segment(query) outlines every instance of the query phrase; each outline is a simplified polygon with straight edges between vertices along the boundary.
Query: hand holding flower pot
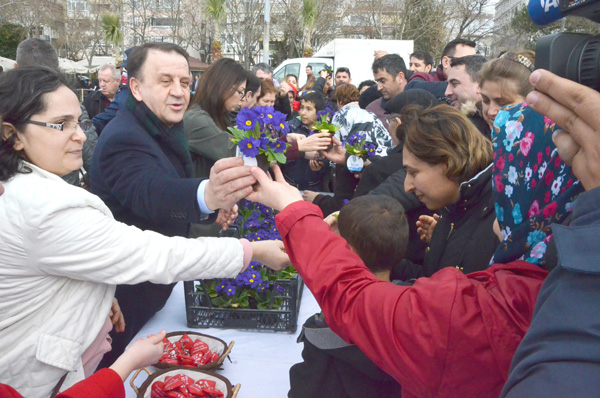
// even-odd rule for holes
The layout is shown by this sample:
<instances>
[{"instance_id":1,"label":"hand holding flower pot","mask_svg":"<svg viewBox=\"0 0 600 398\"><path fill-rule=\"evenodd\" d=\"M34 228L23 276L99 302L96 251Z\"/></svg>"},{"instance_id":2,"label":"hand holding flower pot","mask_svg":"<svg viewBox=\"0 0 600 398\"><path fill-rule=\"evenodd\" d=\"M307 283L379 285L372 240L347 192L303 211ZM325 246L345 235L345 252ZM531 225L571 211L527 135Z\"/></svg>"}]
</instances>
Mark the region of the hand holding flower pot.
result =
<instances>
[{"instance_id":1,"label":"hand holding flower pot","mask_svg":"<svg viewBox=\"0 0 600 398\"><path fill-rule=\"evenodd\" d=\"M257 165L266 171L270 165L277 163L286 164L286 159L285 154L288 144L279 138L284 138L289 131L289 127L286 121L285 115L279 112L275 111L273 107L256 107L252 108L245 108L238 113L236 120L236 127L228 128L233 135L232 142L238 145L239 154L243 157L245 165Z\"/></svg>"}]
</instances>

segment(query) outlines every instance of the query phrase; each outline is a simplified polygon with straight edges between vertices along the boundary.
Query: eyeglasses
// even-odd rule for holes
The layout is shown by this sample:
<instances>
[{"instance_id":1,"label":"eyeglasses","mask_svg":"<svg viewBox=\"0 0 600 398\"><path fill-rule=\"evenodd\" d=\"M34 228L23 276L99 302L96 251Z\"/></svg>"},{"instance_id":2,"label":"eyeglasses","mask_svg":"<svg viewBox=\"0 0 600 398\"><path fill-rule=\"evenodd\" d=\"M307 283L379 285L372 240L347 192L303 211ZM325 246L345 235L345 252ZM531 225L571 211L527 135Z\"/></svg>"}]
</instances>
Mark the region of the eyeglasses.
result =
<instances>
[{"instance_id":1,"label":"eyeglasses","mask_svg":"<svg viewBox=\"0 0 600 398\"><path fill-rule=\"evenodd\" d=\"M24 123L48 127L59 131L76 132L78 127L83 130L82 124L76 121L67 121L60 123L56 124L29 120Z\"/></svg>"},{"instance_id":2,"label":"eyeglasses","mask_svg":"<svg viewBox=\"0 0 600 398\"><path fill-rule=\"evenodd\" d=\"M245 88L242 90L236 88L236 91L239 95L241 100L242 99L246 96L244 95L246 95Z\"/></svg>"}]
</instances>

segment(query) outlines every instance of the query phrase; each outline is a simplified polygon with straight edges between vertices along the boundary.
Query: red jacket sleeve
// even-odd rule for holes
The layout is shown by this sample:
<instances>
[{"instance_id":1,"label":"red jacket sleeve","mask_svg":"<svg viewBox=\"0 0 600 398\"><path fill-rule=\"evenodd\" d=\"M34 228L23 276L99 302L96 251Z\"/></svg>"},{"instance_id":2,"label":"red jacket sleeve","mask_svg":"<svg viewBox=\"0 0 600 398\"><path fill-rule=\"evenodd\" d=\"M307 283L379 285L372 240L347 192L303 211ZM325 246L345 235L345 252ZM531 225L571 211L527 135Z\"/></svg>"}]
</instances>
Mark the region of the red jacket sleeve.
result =
<instances>
[{"instance_id":1,"label":"red jacket sleeve","mask_svg":"<svg viewBox=\"0 0 600 398\"><path fill-rule=\"evenodd\" d=\"M125 391L122 379L116 372L109 368L105 368L97 372L91 376L77 383L70 388L57 395L56 398L125 398Z\"/></svg>"},{"instance_id":2,"label":"red jacket sleeve","mask_svg":"<svg viewBox=\"0 0 600 398\"><path fill-rule=\"evenodd\" d=\"M374 362L398 381L406 392L419 396L428 396L439 386L444 368L450 330L450 317L457 289L459 271L450 269L429 279L423 278L411 287L404 287L378 280L350 248L344 239L332 232L322 220L322 214L316 206L305 202L295 202L276 216L277 225L291 260L320 305L330 328L346 341L355 344Z\"/></svg>"},{"instance_id":3,"label":"red jacket sleeve","mask_svg":"<svg viewBox=\"0 0 600 398\"><path fill-rule=\"evenodd\" d=\"M25 398L13 388L5 384L0 384L0 397L5 398Z\"/></svg>"}]
</instances>

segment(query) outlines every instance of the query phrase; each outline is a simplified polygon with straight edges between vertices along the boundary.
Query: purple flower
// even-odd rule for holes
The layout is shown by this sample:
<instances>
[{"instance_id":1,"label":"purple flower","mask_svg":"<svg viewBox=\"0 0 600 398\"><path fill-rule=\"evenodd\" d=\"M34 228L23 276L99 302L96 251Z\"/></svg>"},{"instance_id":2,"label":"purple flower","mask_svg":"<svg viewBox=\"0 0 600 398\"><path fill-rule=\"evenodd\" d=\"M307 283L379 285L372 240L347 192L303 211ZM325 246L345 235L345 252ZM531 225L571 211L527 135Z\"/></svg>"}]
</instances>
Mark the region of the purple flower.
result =
<instances>
[{"instance_id":1,"label":"purple flower","mask_svg":"<svg viewBox=\"0 0 600 398\"><path fill-rule=\"evenodd\" d=\"M248 270L244 272L243 271L242 281L243 281L245 285L249 285L250 287L255 288L263 282L262 278L260 273L253 270Z\"/></svg>"},{"instance_id":2,"label":"purple flower","mask_svg":"<svg viewBox=\"0 0 600 398\"><path fill-rule=\"evenodd\" d=\"M240 141L238 145L240 149L244 156L249 157L256 157L259 153L259 149L261 144L259 140L250 137L244 139Z\"/></svg>"},{"instance_id":3,"label":"purple flower","mask_svg":"<svg viewBox=\"0 0 600 398\"><path fill-rule=\"evenodd\" d=\"M253 129L257 120L259 119L259 116L255 110L248 108L243 108L238 114L236 118L236 123L238 128L242 130L248 131Z\"/></svg>"},{"instance_id":4,"label":"purple flower","mask_svg":"<svg viewBox=\"0 0 600 398\"><path fill-rule=\"evenodd\" d=\"M277 141L269 143L269 148L274 151L273 152L277 153L281 153L285 152L286 148L286 144L281 141L277 140Z\"/></svg>"},{"instance_id":5,"label":"purple flower","mask_svg":"<svg viewBox=\"0 0 600 398\"><path fill-rule=\"evenodd\" d=\"M367 155L370 156L374 156L375 154L375 145L373 144L368 144L365 149L367 150Z\"/></svg>"},{"instance_id":6,"label":"purple flower","mask_svg":"<svg viewBox=\"0 0 600 398\"><path fill-rule=\"evenodd\" d=\"M236 288L235 284L230 283L228 280L224 279L216 286L216 289L217 293L221 294L225 294L228 296L233 296L236 292Z\"/></svg>"},{"instance_id":7,"label":"purple flower","mask_svg":"<svg viewBox=\"0 0 600 398\"><path fill-rule=\"evenodd\" d=\"M266 151L268 149L269 145L271 142L269 139L263 136L262 135L259 139L260 143L260 148Z\"/></svg>"}]
</instances>

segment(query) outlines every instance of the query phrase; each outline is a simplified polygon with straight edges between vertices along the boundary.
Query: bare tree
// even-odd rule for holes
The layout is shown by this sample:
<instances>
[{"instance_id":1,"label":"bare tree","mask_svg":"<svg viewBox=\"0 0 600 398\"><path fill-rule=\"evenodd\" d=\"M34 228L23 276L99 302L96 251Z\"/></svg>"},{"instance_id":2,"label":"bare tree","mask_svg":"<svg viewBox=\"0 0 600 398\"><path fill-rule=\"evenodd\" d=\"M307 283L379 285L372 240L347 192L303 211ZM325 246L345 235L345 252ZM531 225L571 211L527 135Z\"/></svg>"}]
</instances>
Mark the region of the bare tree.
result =
<instances>
[{"instance_id":1,"label":"bare tree","mask_svg":"<svg viewBox=\"0 0 600 398\"><path fill-rule=\"evenodd\" d=\"M199 54L202 61L206 63L209 53L209 29L210 23L207 19L207 15L205 11L203 3L199 0L190 0L185 5L181 13L182 25L180 31L180 45L186 48L193 50Z\"/></svg>"},{"instance_id":2,"label":"bare tree","mask_svg":"<svg viewBox=\"0 0 600 398\"><path fill-rule=\"evenodd\" d=\"M152 24L152 20L156 15L156 0L124 0L124 13L123 24L126 28L131 36L131 44L135 46L146 42L146 37L149 33L150 28Z\"/></svg>"},{"instance_id":3,"label":"bare tree","mask_svg":"<svg viewBox=\"0 0 600 398\"><path fill-rule=\"evenodd\" d=\"M226 7L228 11L226 15L227 19L224 28L224 38L222 35L222 46L229 45L238 61L247 68L254 63L255 58L259 52L262 39L263 30L264 0L226 0Z\"/></svg>"},{"instance_id":4,"label":"bare tree","mask_svg":"<svg viewBox=\"0 0 600 398\"><path fill-rule=\"evenodd\" d=\"M473 40L478 40L490 36L493 32L494 0L454 0L447 2L447 21L449 24L451 37L456 38L464 37Z\"/></svg>"},{"instance_id":5,"label":"bare tree","mask_svg":"<svg viewBox=\"0 0 600 398\"><path fill-rule=\"evenodd\" d=\"M46 0L0 0L0 9L2 12L2 20L22 26L26 29L28 38L43 38L45 34L51 39L59 35L65 20L65 10L61 2Z\"/></svg>"}]
</instances>

